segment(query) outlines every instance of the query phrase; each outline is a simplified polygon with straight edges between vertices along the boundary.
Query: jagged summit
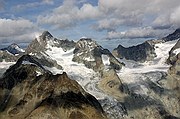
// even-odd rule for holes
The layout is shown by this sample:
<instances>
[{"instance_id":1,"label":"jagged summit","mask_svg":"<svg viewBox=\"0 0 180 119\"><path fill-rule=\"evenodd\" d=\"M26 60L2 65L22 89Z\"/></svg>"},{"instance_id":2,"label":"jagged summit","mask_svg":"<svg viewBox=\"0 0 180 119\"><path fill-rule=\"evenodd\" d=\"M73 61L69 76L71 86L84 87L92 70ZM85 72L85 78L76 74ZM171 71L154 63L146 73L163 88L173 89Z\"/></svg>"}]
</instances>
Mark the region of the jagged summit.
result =
<instances>
[{"instance_id":1,"label":"jagged summit","mask_svg":"<svg viewBox=\"0 0 180 119\"><path fill-rule=\"evenodd\" d=\"M163 38L162 38L165 42L179 39L180 37L180 28L179 28L174 31L174 32Z\"/></svg>"},{"instance_id":2,"label":"jagged summit","mask_svg":"<svg viewBox=\"0 0 180 119\"><path fill-rule=\"evenodd\" d=\"M44 31L40 37L43 39L50 39L54 37L48 32L50 31Z\"/></svg>"},{"instance_id":3,"label":"jagged summit","mask_svg":"<svg viewBox=\"0 0 180 119\"><path fill-rule=\"evenodd\" d=\"M12 54L14 55L18 55L19 54L25 52L24 50L19 47L16 43L14 43L12 44L5 48L4 48L0 50L7 51Z\"/></svg>"},{"instance_id":4,"label":"jagged summit","mask_svg":"<svg viewBox=\"0 0 180 119\"><path fill-rule=\"evenodd\" d=\"M60 46L64 51L74 48L75 44L75 42L74 41L70 41L66 39L64 40L55 38L47 31L45 31L42 33L43 34L33 40L28 46L26 50L27 53L36 53L43 52L48 49L48 46L57 47L59 48Z\"/></svg>"},{"instance_id":5,"label":"jagged summit","mask_svg":"<svg viewBox=\"0 0 180 119\"><path fill-rule=\"evenodd\" d=\"M116 48L113 50L113 54L117 57L122 59L124 58L128 60L132 60L142 62L144 62L148 60L151 60L156 56L155 51L154 44L153 44L149 41L147 41L143 43L135 46L127 47L128 48L121 46L123 45L120 45Z\"/></svg>"}]
</instances>

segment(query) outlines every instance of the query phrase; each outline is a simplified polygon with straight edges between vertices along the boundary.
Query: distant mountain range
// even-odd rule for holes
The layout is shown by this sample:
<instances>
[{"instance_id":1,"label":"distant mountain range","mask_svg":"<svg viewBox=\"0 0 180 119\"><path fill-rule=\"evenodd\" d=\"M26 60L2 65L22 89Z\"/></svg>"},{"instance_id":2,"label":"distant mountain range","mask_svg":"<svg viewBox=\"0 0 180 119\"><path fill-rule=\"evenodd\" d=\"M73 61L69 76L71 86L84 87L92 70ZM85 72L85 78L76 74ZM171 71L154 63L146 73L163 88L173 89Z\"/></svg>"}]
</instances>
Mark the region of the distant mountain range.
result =
<instances>
[{"instance_id":1,"label":"distant mountain range","mask_svg":"<svg viewBox=\"0 0 180 119\"><path fill-rule=\"evenodd\" d=\"M0 78L0 118L5 119L37 119L41 118L64 119L117 119L128 119L132 118L137 119L176 119L180 118L180 107L179 103L180 95L180 62L180 31L178 28L175 32L161 39L154 40L150 40L138 45L129 47L126 48L119 44L117 48L114 49L112 53L107 49L98 44L98 43L90 38L81 38L78 42L54 38L48 31L44 31L41 35L32 41L25 50L21 49L16 43L0 50L0 65L3 65L9 62L14 62L14 65L7 67L5 72Z\"/></svg>"}]
</instances>

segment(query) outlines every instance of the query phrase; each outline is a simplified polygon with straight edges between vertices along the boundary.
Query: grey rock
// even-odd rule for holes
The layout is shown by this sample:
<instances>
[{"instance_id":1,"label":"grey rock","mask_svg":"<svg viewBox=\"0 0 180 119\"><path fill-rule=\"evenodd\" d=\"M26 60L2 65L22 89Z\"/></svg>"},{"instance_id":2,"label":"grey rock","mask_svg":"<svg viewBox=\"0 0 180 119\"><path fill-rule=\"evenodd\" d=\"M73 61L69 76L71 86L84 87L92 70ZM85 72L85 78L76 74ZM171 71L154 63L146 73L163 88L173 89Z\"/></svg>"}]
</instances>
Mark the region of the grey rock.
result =
<instances>
[{"instance_id":1,"label":"grey rock","mask_svg":"<svg viewBox=\"0 0 180 119\"><path fill-rule=\"evenodd\" d=\"M176 62L177 58L176 54L177 56L177 54L174 53L175 50L180 48L180 40L178 40L176 44L173 46L169 52L169 56L167 60L168 65L169 64L173 64L172 65Z\"/></svg>"},{"instance_id":2,"label":"grey rock","mask_svg":"<svg viewBox=\"0 0 180 119\"><path fill-rule=\"evenodd\" d=\"M43 65L49 67L55 67L59 69L63 69L62 68L57 62L57 61L54 60L48 56L45 52L47 49L47 45L51 45L52 47L56 47L61 48L65 51L72 49L75 45L75 42L74 41L70 41L66 39L67 40L60 40L53 37L48 31L44 31L41 36L40 36L31 42L28 46L26 50L26 54L30 54L38 58L42 64Z\"/></svg>"},{"instance_id":3,"label":"grey rock","mask_svg":"<svg viewBox=\"0 0 180 119\"><path fill-rule=\"evenodd\" d=\"M48 44L54 47L58 47L58 48L60 47L65 51L69 50L73 48L74 48L75 44L75 42L74 41L70 41L66 39L67 40L60 40L56 38L53 37L48 31L44 31L41 36L40 36L31 42L28 46L26 50L26 53L37 53L42 52L46 50L47 50L47 44L50 43Z\"/></svg>"},{"instance_id":4,"label":"grey rock","mask_svg":"<svg viewBox=\"0 0 180 119\"><path fill-rule=\"evenodd\" d=\"M109 67L113 69L120 70L122 68L123 64L118 61L111 53L108 49L105 49L94 41L92 39L88 38L81 38L76 44L74 52L74 56L72 60L76 62L85 64L85 66L92 69L96 71L102 71L105 67L105 65L103 63L102 55L107 55L108 58L109 56L109 60L110 64Z\"/></svg>"},{"instance_id":5,"label":"grey rock","mask_svg":"<svg viewBox=\"0 0 180 119\"><path fill-rule=\"evenodd\" d=\"M38 119L42 118L71 119L75 118L88 119L93 119L91 118L100 119L107 119L106 115L103 110L100 104L96 98L84 91L84 90L76 81L69 78L65 72L62 74L54 75L50 72L43 68L39 62L30 55L25 55L19 59L17 63L12 66L5 72L0 80L0 118L9 119ZM41 73L41 75L37 75L37 71Z\"/></svg>"},{"instance_id":6,"label":"grey rock","mask_svg":"<svg viewBox=\"0 0 180 119\"><path fill-rule=\"evenodd\" d=\"M122 59L124 58L128 60L132 60L140 62L144 62L150 60L151 60L156 56L155 52L154 43L150 41L147 41L143 43L136 46L126 47L128 48L126 48L121 45L120 45L116 48L113 50L113 55L117 57Z\"/></svg>"},{"instance_id":7,"label":"grey rock","mask_svg":"<svg viewBox=\"0 0 180 119\"><path fill-rule=\"evenodd\" d=\"M0 62L4 61L9 62L13 62L17 61L18 57L19 59L19 55L17 56L12 54L7 51L0 50Z\"/></svg>"},{"instance_id":8,"label":"grey rock","mask_svg":"<svg viewBox=\"0 0 180 119\"><path fill-rule=\"evenodd\" d=\"M180 28L176 29L172 34L170 34L167 36L163 38L162 39L162 40L166 41L164 42L176 40L180 38Z\"/></svg>"},{"instance_id":9,"label":"grey rock","mask_svg":"<svg viewBox=\"0 0 180 119\"><path fill-rule=\"evenodd\" d=\"M0 49L0 62L4 61L3 60L7 62L16 62L18 58L22 56L24 54L24 50L20 48L17 44L14 43L5 48Z\"/></svg>"},{"instance_id":10,"label":"grey rock","mask_svg":"<svg viewBox=\"0 0 180 119\"><path fill-rule=\"evenodd\" d=\"M24 50L20 48L17 44L14 43L8 46L8 47L0 49L3 51L6 51L14 55L17 55L25 53L24 52Z\"/></svg>"}]
</instances>

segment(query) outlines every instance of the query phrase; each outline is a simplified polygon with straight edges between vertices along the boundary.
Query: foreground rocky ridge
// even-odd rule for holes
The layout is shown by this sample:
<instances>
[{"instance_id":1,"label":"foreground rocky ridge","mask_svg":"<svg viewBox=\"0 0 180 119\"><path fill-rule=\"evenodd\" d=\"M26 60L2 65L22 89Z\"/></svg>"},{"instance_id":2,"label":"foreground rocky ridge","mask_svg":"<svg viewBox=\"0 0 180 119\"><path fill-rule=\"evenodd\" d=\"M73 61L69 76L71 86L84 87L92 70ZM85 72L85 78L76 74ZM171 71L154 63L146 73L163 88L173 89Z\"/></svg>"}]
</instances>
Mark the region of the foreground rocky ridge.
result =
<instances>
[{"instance_id":1,"label":"foreground rocky ridge","mask_svg":"<svg viewBox=\"0 0 180 119\"><path fill-rule=\"evenodd\" d=\"M0 90L1 94L0 99L1 104L0 105L0 118L13 119L17 118L20 119L38 119L42 118L44 119L48 118L65 119L76 119L80 118L85 119L106 119L105 113L96 98L84 91L84 90L76 81L69 78L66 73L54 75L49 71L43 68L37 60L30 56L26 55L19 59L16 64L12 66L5 72L3 76L0 80Z\"/></svg>"}]
</instances>

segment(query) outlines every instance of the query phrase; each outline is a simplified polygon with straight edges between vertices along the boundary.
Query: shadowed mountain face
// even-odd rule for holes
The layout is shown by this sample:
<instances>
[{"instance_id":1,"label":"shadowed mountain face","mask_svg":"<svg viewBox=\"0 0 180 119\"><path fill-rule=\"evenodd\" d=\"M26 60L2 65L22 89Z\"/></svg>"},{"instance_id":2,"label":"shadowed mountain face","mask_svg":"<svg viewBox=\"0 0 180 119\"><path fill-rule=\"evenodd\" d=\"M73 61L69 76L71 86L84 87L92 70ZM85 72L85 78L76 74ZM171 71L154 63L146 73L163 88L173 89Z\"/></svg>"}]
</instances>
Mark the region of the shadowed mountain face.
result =
<instances>
[{"instance_id":1,"label":"shadowed mountain face","mask_svg":"<svg viewBox=\"0 0 180 119\"><path fill-rule=\"evenodd\" d=\"M167 63L171 65L170 70L169 68L169 72L174 78L179 79L180 79L180 40L178 40L176 44L173 46L169 52L169 56L167 60Z\"/></svg>"},{"instance_id":2,"label":"shadowed mountain face","mask_svg":"<svg viewBox=\"0 0 180 119\"><path fill-rule=\"evenodd\" d=\"M168 65L169 64L173 64L171 65L175 64L175 63L178 58L178 54L180 51L180 40L178 40L176 44L173 46L169 52L169 56L167 60Z\"/></svg>"},{"instance_id":3,"label":"shadowed mountain face","mask_svg":"<svg viewBox=\"0 0 180 119\"><path fill-rule=\"evenodd\" d=\"M134 46L126 48L121 45L120 45L116 48L113 50L113 54L117 57L122 59L124 58L128 60L132 60L140 62L144 62L150 60L151 60L156 56L155 51L154 44L149 41L147 41L143 43L136 46Z\"/></svg>"},{"instance_id":4,"label":"shadowed mountain face","mask_svg":"<svg viewBox=\"0 0 180 119\"><path fill-rule=\"evenodd\" d=\"M139 62L143 62L151 60L155 58L156 57L155 50L155 44L160 43L176 40L178 40L180 37L180 28L178 29L177 29L171 34L170 34L167 36L161 39L155 40L149 40L142 43L138 45L129 47L124 47L121 45L120 45L116 48L113 50L113 55L117 57L122 59L124 58L128 60L133 60ZM178 43L175 47L179 46L179 45ZM173 48L172 50L174 50Z\"/></svg>"},{"instance_id":5,"label":"shadowed mountain face","mask_svg":"<svg viewBox=\"0 0 180 119\"><path fill-rule=\"evenodd\" d=\"M170 34L167 36L163 38L162 39L162 40L166 41L164 42L176 40L180 38L180 28L176 29L172 34Z\"/></svg>"},{"instance_id":6,"label":"shadowed mountain face","mask_svg":"<svg viewBox=\"0 0 180 119\"><path fill-rule=\"evenodd\" d=\"M18 60L16 64L10 67L4 74L0 80L0 90L1 94L0 99L0 118L5 119L41 119L39 118L47 119L51 118L62 119L80 119L78 118L87 119L107 119L102 108L96 98L84 91L82 87L74 80L72 80L68 77L66 73L55 75L51 74L50 72L43 68L37 60L30 56L24 56Z\"/></svg>"},{"instance_id":7,"label":"shadowed mountain face","mask_svg":"<svg viewBox=\"0 0 180 119\"><path fill-rule=\"evenodd\" d=\"M63 48L64 51L74 48L75 44L75 42L74 41L70 41L66 39L67 40L64 40L60 39L62 40L53 37L48 31L44 31L41 36L38 37L29 44L26 50L27 53L34 53L45 52L43 51L47 50L47 45L50 45L54 47L59 47Z\"/></svg>"},{"instance_id":8,"label":"shadowed mountain face","mask_svg":"<svg viewBox=\"0 0 180 119\"><path fill-rule=\"evenodd\" d=\"M5 48L1 49L3 51L7 51L12 54L14 55L18 55L24 53L25 51L18 46L18 45L14 43Z\"/></svg>"},{"instance_id":9,"label":"shadowed mountain face","mask_svg":"<svg viewBox=\"0 0 180 119\"><path fill-rule=\"evenodd\" d=\"M18 46L18 45L14 43L5 48L0 49L0 62L4 61L3 60L7 62L13 62L17 61L17 60L20 56L24 54L25 51Z\"/></svg>"}]
</instances>

